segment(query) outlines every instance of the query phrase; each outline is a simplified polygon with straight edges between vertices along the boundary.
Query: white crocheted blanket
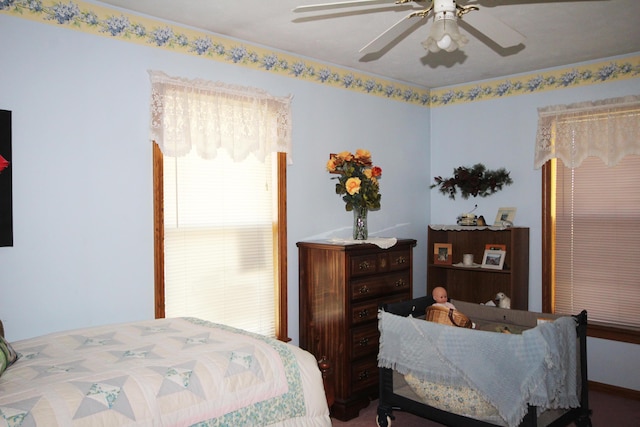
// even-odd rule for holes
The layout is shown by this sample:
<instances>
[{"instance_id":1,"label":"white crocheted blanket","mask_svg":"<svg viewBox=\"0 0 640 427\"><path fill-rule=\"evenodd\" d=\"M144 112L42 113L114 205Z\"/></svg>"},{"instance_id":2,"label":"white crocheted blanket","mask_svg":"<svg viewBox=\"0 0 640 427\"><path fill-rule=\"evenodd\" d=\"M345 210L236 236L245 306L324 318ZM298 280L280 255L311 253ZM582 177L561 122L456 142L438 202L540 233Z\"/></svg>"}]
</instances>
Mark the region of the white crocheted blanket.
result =
<instances>
[{"instance_id":1,"label":"white crocheted blanket","mask_svg":"<svg viewBox=\"0 0 640 427\"><path fill-rule=\"evenodd\" d=\"M563 317L528 330L521 335L505 334L453 327L410 317L404 317L381 311L379 315L379 328L381 332L378 366L393 369L404 375L410 374L420 379L455 386L466 386L475 390L487 401L495 407L507 426L517 426L526 415L528 403L543 409L578 407L579 403L577 391L576 332L573 317Z\"/></svg>"}]
</instances>

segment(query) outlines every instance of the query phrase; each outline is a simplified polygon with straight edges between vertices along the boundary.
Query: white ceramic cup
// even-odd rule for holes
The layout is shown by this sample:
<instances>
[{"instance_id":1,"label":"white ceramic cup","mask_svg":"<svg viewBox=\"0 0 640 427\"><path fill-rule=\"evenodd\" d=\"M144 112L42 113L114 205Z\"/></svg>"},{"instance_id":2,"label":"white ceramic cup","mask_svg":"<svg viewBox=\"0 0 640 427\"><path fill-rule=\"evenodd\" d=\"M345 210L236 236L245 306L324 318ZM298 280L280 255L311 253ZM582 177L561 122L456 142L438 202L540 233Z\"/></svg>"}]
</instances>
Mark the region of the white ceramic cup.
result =
<instances>
[{"instance_id":1,"label":"white ceramic cup","mask_svg":"<svg viewBox=\"0 0 640 427\"><path fill-rule=\"evenodd\" d=\"M472 254L463 254L463 265L468 266L472 266L474 262L474 255Z\"/></svg>"}]
</instances>

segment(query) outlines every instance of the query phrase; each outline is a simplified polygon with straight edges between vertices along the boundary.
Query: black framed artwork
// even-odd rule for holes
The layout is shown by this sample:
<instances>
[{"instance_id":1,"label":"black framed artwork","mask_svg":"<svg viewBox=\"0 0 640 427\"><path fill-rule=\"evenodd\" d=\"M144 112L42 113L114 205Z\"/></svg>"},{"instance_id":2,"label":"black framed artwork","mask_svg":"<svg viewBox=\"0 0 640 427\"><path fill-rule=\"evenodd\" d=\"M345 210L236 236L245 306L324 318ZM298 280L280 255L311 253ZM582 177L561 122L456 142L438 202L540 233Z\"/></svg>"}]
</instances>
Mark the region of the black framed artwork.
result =
<instances>
[{"instance_id":1,"label":"black framed artwork","mask_svg":"<svg viewBox=\"0 0 640 427\"><path fill-rule=\"evenodd\" d=\"M12 167L11 144L12 133L11 122L11 111L4 110L0 110L0 246L13 246L13 229L12 206Z\"/></svg>"}]
</instances>

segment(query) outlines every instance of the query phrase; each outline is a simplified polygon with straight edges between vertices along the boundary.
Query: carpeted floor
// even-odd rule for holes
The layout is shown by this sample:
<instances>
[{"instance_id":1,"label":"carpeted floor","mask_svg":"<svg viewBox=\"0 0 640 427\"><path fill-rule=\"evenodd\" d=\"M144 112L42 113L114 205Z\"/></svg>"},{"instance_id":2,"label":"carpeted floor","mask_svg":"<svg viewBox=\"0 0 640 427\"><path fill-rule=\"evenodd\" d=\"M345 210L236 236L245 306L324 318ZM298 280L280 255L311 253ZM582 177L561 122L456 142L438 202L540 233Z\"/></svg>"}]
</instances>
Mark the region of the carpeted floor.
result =
<instances>
[{"instance_id":1,"label":"carpeted floor","mask_svg":"<svg viewBox=\"0 0 640 427\"><path fill-rule=\"evenodd\" d=\"M592 414L591 420L594 427L633 427L640 426L640 401L621 397L615 395L597 391L590 391L589 397ZM359 417L346 422L332 419L334 427L376 427L376 413L378 401L374 399L369 406L361 411ZM410 414L395 410L394 414L396 418L392 423L392 427L438 427L443 425Z\"/></svg>"}]
</instances>

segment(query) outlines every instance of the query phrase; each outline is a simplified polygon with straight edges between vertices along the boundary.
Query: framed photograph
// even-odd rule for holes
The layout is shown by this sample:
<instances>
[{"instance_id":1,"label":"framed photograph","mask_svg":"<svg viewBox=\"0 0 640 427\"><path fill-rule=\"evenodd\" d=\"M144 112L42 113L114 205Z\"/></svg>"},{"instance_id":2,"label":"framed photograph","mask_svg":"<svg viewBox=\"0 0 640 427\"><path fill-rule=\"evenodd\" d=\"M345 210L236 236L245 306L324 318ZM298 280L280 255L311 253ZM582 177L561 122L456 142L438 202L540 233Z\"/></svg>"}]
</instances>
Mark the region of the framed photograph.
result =
<instances>
[{"instance_id":1,"label":"framed photograph","mask_svg":"<svg viewBox=\"0 0 640 427\"><path fill-rule=\"evenodd\" d=\"M438 264L451 265L452 263L452 244L448 243L434 243L434 264Z\"/></svg>"},{"instance_id":2,"label":"framed photograph","mask_svg":"<svg viewBox=\"0 0 640 427\"><path fill-rule=\"evenodd\" d=\"M498 211L493 226L502 226L502 221L510 221L512 224L514 221L517 208L513 207L501 207Z\"/></svg>"},{"instance_id":3,"label":"framed photograph","mask_svg":"<svg viewBox=\"0 0 640 427\"><path fill-rule=\"evenodd\" d=\"M497 250L485 249L481 267L484 268L501 270L503 268L506 252L502 250Z\"/></svg>"},{"instance_id":4,"label":"framed photograph","mask_svg":"<svg viewBox=\"0 0 640 427\"><path fill-rule=\"evenodd\" d=\"M12 180L12 148L11 144L12 134L12 112L8 110L0 110L0 247L8 247L13 246Z\"/></svg>"},{"instance_id":5,"label":"framed photograph","mask_svg":"<svg viewBox=\"0 0 640 427\"><path fill-rule=\"evenodd\" d=\"M499 250L506 251L506 244L485 244L485 250Z\"/></svg>"}]
</instances>

